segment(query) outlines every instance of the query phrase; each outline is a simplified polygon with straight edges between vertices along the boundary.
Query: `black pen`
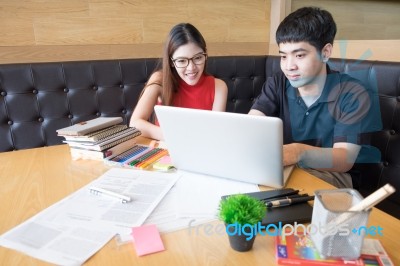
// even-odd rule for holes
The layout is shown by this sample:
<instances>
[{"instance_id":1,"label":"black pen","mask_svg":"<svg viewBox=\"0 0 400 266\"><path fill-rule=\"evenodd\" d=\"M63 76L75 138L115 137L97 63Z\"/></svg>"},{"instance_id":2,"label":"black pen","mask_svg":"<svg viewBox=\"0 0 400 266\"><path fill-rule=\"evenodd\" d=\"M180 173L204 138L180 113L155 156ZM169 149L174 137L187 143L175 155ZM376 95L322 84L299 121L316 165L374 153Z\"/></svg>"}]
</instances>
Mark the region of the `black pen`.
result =
<instances>
[{"instance_id":1,"label":"black pen","mask_svg":"<svg viewBox=\"0 0 400 266\"><path fill-rule=\"evenodd\" d=\"M279 207L286 206L298 203L306 202L312 200L314 200L314 196L307 196L303 197L290 198L286 199L269 201L265 203L267 207Z\"/></svg>"},{"instance_id":2,"label":"black pen","mask_svg":"<svg viewBox=\"0 0 400 266\"><path fill-rule=\"evenodd\" d=\"M266 200L265 202L277 201L278 200L288 199L299 198L306 197L310 196L307 193L303 194L298 194L281 197L277 197L269 199L271 200Z\"/></svg>"},{"instance_id":3,"label":"black pen","mask_svg":"<svg viewBox=\"0 0 400 266\"><path fill-rule=\"evenodd\" d=\"M296 195L301 191L299 190L294 190L292 191L291 191L284 193L279 194L275 196L271 196L266 198L259 199L262 201L266 201L269 200L273 198L282 198L287 196Z\"/></svg>"}]
</instances>

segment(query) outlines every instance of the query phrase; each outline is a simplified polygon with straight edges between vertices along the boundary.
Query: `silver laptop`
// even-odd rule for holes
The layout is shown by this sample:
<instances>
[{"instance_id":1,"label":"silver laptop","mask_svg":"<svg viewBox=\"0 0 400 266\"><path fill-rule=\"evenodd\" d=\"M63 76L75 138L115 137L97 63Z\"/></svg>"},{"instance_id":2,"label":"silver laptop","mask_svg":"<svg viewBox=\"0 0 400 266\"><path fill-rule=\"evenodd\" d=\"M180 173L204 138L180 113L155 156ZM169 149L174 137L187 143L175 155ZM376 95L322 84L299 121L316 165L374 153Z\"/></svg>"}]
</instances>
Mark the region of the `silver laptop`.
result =
<instances>
[{"instance_id":1,"label":"silver laptop","mask_svg":"<svg viewBox=\"0 0 400 266\"><path fill-rule=\"evenodd\" d=\"M194 109L172 107L168 106L155 106L155 110L172 162L177 169L214 176L226 178L278 188L284 187L286 181L283 173L282 150L283 141L282 122L279 118L257 116L225 112L217 112ZM290 169L286 169L286 178L290 175Z\"/></svg>"}]
</instances>

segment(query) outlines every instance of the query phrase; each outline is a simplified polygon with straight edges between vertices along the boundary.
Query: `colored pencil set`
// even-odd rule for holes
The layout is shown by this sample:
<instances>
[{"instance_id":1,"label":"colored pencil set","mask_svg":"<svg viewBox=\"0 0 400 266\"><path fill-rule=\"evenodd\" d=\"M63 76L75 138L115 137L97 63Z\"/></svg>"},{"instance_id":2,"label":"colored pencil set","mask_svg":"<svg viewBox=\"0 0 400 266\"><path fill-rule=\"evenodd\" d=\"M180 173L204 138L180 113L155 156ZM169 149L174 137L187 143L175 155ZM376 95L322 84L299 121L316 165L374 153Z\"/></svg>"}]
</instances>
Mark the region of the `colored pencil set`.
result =
<instances>
[{"instance_id":1,"label":"colored pencil set","mask_svg":"<svg viewBox=\"0 0 400 266\"><path fill-rule=\"evenodd\" d=\"M123 153L110 159L105 159L105 163L112 166L117 166L128 167L138 169L146 169L163 157L169 154L166 149L159 148L155 148L143 145L135 145L135 146Z\"/></svg>"}]
</instances>

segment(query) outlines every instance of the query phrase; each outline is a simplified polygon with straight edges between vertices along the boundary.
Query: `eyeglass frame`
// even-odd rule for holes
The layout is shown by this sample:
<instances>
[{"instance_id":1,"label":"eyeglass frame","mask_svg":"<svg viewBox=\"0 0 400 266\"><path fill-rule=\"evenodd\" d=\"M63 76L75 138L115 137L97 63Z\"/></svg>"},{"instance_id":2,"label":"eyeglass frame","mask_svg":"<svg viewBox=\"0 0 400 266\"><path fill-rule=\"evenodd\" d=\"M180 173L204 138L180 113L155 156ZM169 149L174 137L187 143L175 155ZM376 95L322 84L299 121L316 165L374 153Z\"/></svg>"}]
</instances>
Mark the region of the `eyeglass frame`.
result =
<instances>
[{"instance_id":1,"label":"eyeglass frame","mask_svg":"<svg viewBox=\"0 0 400 266\"><path fill-rule=\"evenodd\" d=\"M193 56L194 57L189 58L181 57L173 59L171 56L170 58L173 63L175 67L180 68L185 68L189 66L189 62L192 61L194 65L200 65L205 64L206 60L207 60L208 54L204 52L200 53L198 53ZM196 64L192 59L199 55L203 55L205 56L205 60L204 63L200 64ZM187 64L186 66L178 67L175 62L175 61L179 60L180 59L185 59L187 60Z\"/></svg>"}]
</instances>

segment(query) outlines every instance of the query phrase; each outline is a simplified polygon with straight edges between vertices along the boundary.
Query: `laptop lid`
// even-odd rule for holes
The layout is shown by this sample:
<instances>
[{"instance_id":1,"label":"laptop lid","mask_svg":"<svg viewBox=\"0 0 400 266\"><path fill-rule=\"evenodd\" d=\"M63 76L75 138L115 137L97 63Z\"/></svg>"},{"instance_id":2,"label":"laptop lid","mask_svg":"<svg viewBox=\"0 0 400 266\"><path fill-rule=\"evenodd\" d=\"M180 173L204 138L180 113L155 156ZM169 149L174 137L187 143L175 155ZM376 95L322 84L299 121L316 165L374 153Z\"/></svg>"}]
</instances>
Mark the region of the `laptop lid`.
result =
<instances>
[{"instance_id":1,"label":"laptop lid","mask_svg":"<svg viewBox=\"0 0 400 266\"><path fill-rule=\"evenodd\" d=\"M182 170L226 178L278 188L284 187L286 181L283 177L282 147L283 143L282 122L279 118L224 112L220 112L165 106L155 106L155 110L170 156L175 167Z\"/></svg>"}]
</instances>

